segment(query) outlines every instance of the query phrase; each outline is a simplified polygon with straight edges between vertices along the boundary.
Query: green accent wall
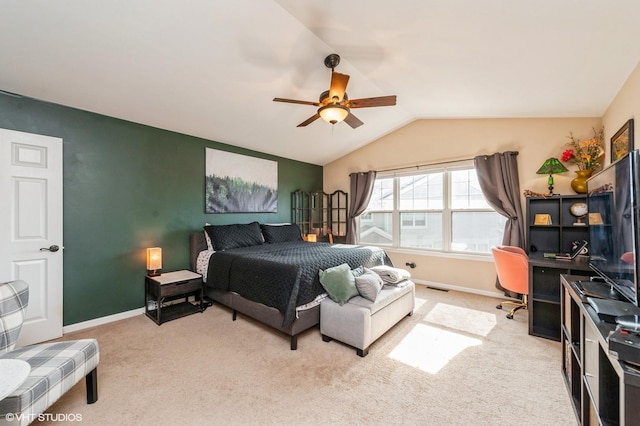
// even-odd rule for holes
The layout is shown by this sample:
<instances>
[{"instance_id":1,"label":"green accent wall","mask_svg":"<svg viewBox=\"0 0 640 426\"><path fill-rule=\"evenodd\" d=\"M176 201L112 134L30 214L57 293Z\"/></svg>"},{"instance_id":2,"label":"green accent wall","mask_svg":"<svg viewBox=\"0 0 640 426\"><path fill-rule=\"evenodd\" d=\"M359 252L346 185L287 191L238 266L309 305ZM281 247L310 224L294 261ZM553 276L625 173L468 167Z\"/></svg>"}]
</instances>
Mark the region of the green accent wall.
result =
<instances>
[{"instance_id":1,"label":"green accent wall","mask_svg":"<svg viewBox=\"0 0 640 426\"><path fill-rule=\"evenodd\" d=\"M64 326L134 309L144 306L145 247L163 247L163 270L189 269L189 233L201 229L205 221L214 224L247 223L255 220L264 223L291 222L291 193L299 188L308 191L322 189L322 166L296 161L67 107L30 99L0 94L0 127L8 129L62 138L64 154L63 202L64 250ZM206 147L278 161L278 213L228 214L204 214L205 152Z\"/></svg>"}]
</instances>

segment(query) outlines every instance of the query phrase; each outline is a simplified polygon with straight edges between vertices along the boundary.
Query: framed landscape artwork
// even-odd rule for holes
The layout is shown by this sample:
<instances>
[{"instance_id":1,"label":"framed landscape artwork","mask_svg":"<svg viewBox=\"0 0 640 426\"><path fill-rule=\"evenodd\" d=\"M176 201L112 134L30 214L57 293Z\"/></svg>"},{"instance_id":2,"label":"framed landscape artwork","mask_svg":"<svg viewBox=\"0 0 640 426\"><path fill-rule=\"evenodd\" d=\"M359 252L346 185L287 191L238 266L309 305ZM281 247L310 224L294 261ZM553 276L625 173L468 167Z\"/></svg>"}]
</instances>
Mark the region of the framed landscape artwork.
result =
<instances>
[{"instance_id":1,"label":"framed landscape artwork","mask_svg":"<svg viewBox=\"0 0 640 426\"><path fill-rule=\"evenodd\" d=\"M251 213L255 212L268 213L277 212L277 189L278 177L277 162L228 152L206 148L205 185L205 213Z\"/></svg>"},{"instance_id":2,"label":"framed landscape artwork","mask_svg":"<svg viewBox=\"0 0 640 426\"><path fill-rule=\"evenodd\" d=\"M634 142L634 120L630 118L622 127L611 139L611 163L615 162L621 158L629 152L633 150Z\"/></svg>"}]
</instances>

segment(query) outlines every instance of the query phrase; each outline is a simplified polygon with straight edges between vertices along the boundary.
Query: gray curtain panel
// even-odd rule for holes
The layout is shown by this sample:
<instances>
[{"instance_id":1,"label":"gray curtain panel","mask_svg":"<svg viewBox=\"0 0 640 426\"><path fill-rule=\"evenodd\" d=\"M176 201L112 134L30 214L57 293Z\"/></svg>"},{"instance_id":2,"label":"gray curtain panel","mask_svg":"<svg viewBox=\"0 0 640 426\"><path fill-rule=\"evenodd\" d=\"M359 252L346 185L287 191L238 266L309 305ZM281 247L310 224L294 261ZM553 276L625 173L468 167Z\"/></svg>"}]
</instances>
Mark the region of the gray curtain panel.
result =
<instances>
[{"instance_id":1,"label":"gray curtain panel","mask_svg":"<svg viewBox=\"0 0 640 426\"><path fill-rule=\"evenodd\" d=\"M373 189L377 173L376 171L370 171L350 174L350 204L349 221L346 239L346 244L356 244L357 227L356 218L364 212L369 203Z\"/></svg>"},{"instance_id":2,"label":"gray curtain panel","mask_svg":"<svg viewBox=\"0 0 640 426\"><path fill-rule=\"evenodd\" d=\"M524 226L524 219L520 197L519 176L518 172L517 159L518 152L509 152L474 157L474 162L481 189L489 205L499 213L507 218L502 244L519 247L525 249ZM507 293L497 280L496 287L501 290Z\"/></svg>"}]
</instances>

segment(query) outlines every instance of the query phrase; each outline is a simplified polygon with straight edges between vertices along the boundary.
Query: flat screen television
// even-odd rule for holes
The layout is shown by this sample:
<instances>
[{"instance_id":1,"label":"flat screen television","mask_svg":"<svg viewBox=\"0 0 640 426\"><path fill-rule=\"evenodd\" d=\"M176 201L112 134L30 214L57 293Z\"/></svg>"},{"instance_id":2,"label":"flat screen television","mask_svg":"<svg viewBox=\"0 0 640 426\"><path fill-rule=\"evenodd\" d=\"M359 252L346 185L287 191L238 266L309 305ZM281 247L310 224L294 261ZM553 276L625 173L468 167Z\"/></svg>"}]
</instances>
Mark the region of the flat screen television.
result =
<instances>
[{"instance_id":1,"label":"flat screen television","mask_svg":"<svg viewBox=\"0 0 640 426\"><path fill-rule=\"evenodd\" d=\"M640 251L640 214L638 204L640 193L640 154L636 149L587 180L587 199L589 219L589 265L592 270L627 300L637 306L639 302L638 290L640 274L638 258Z\"/></svg>"}]
</instances>

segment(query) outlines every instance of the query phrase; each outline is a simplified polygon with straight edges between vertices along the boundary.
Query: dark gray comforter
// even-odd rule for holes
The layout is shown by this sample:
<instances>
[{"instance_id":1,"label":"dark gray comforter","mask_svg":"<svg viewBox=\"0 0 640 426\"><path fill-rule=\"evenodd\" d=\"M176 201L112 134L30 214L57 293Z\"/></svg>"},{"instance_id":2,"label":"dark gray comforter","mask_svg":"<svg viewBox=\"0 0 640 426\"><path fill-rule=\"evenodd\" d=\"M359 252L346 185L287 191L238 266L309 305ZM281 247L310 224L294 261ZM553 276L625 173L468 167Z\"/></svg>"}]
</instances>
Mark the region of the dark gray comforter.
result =
<instances>
[{"instance_id":1,"label":"dark gray comforter","mask_svg":"<svg viewBox=\"0 0 640 426\"><path fill-rule=\"evenodd\" d=\"M383 249L374 247L321 243L310 243L301 241L259 245L216 252L211 256L208 268L207 286L226 291L233 291L250 300L278 309L284 316L283 327L290 325L295 318L295 307L312 301L324 291L319 281L318 271L347 262L353 270L359 266L392 265L391 261Z\"/></svg>"}]
</instances>

